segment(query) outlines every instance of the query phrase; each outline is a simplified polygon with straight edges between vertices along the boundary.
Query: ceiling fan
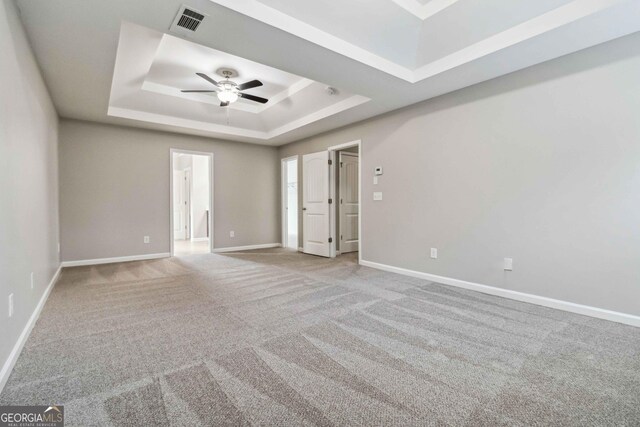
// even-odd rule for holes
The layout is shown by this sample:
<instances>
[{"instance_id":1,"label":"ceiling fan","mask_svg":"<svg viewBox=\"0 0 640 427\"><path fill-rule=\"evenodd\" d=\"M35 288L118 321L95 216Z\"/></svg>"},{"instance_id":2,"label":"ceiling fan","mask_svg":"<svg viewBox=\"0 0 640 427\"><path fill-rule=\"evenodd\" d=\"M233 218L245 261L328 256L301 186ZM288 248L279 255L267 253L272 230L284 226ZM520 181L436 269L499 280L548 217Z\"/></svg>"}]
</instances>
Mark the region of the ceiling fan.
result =
<instances>
[{"instance_id":1,"label":"ceiling fan","mask_svg":"<svg viewBox=\"0 0 640 427\"><path fill-rule=\"evenodd\" d=\"M269 100L258 96L243 93L242 91L253 88L258 87L264 84L258 80L254 80L241 84L237 84L229 79L238 75L235 70L223 68L216 72L225 78L223 81L217 82L202 72L195 74L214 85L214 90L180 90L184 93L217 93L217 97L221 101L220 106L225 107L241 98L265 104Z\"/></svg>"}]
</instances>

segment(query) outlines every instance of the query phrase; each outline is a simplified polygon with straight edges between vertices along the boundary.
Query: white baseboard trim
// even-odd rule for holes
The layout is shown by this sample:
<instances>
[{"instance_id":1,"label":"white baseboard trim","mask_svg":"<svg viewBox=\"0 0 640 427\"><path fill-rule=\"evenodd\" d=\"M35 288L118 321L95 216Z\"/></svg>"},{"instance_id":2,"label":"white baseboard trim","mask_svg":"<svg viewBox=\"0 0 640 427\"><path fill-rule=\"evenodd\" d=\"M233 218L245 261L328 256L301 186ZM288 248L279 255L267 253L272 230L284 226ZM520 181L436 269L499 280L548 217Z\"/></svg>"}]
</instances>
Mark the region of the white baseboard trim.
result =
<instances>
[{"instance_id":1,"label":"white baseboard trim","mask_svg":"<svg viewBox=\"0 0 640 427\"><path fill-rule=\"evenodd\" d=\"M253 250L258 249L275 248L283 246L279 243L271 243L267 244L263 244L243 246L231 247L215 248L213 252L216 253L234 252L239 251Z\"/></svg>"},{"instance_id":2,"label":"white baseboard trim","mask_svg":"<svg viewBox=\"0 0 640 427\"><path fill-rule=\"evenodd\" d=\"M62 269L62 265L60 265L53 276L24 328L13 348L7 359L4 363L0 372L0 393L1 393L8 380L14 366L37 320L46 302L51 291L56 283Z\"/></svg>"},{"instance_id":3,"label":"white baseboard trim","mask_svg":"<svg viewBox=\"0 0 640 427\"><path fill-rule=\"evenodd\" d=\"M209 241L208 240L210 239L207 237L198 237L200 238L195 238L189 239L193 242Z\"/></svg>"},{"instance_id":4,"label":"white baseboard trim","mask_svg":"<svg viewBox=\"0 0 640 427\"><path fill-rule=\"evenodd\" d=\"M364 266L408 276L427 280L439 283L510 299L565 311L634 326L640 327L640 316L633 315L574 303L536 295L505 289L480 284L447 277L387 265L364 260L360 260L360 264Z\"/></svg>"},{"instance_id":5,"label":"white baseboard trim","mask_svg":"<svg viewBox=\"0 0 640 427\"><path fill-rule=\"evenodd\" d=\"M104 264L122 262L145 260L164 258L171 257L170 253L157 253L155 254L149 254L128 256L107 258L95 259L91 259L71 261L63 261L61 265L63 267L83 266Z\"/></svg>"}]
</instances>

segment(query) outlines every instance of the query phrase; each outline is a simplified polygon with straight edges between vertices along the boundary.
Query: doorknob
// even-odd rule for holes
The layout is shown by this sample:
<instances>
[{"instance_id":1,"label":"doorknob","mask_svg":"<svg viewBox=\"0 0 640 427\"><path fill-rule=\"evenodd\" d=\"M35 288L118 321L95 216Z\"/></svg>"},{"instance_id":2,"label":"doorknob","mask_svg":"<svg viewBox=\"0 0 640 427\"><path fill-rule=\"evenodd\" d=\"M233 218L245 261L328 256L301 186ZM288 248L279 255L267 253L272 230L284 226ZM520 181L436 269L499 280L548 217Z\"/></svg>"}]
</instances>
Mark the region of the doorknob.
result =
<instances>
[{"instance_id":1,"label":"doorknob","mask_svg":"<svg viewBox=\"0 0 640 427\"><path fill-rule=\"evenodd\" d=\"M308 209L305 207L302 208L303 212L304 211Z\"/></svg>"}]
</instances>

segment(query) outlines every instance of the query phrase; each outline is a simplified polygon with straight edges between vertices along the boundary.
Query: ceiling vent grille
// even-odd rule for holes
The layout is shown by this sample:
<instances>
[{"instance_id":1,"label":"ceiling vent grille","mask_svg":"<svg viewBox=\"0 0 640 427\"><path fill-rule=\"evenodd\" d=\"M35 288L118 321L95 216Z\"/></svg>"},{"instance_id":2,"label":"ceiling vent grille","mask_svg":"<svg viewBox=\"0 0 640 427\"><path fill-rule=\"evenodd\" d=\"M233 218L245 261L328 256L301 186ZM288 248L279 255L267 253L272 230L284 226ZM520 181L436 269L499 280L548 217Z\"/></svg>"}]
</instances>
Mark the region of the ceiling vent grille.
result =
<instances>
[{"instance_id":1,"label":"ceiling vent grille","mask_svg":"<svg viewBox=\"0 0 640 427\"><path fill-rule=\"evenodd\" d=\"M204 19L206 15L200 12L188 7L183 5L180 10L175 19L171 27L171 31L178 33L185 34L189 34L195 32L200 25Z\"/></svg>"}]
</instances>

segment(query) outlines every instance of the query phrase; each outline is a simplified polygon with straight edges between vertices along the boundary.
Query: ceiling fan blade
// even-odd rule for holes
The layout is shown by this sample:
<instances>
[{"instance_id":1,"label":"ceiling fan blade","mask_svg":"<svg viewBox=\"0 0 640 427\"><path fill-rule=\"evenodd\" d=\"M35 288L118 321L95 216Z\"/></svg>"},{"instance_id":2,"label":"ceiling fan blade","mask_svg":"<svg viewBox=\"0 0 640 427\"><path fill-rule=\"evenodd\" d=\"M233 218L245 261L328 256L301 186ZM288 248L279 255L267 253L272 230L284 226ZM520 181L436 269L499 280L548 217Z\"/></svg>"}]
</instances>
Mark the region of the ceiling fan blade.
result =
<instances>
[{"instance_id":1,"label":"ceiling fan blade","mask_svg":"<svg viewBox=\"0 0 640 427\"><path fill-rule=\"evenodd\" d=\"M253 101L258 102L264 104L268 102L268 99L248 94L240 93L238 95L243 98Z\"/></svg>"},{"instance_id":2,"label":"ceiling fan blade","mask_svg":"<svg viewBox=\"0 0 640 427\"><path fill-rule=\"evenodd\" d=\"M214 93L218 91L213 90L181 90L181 92L186 93Z\"/></svg>"},{"instance_id":3,"label":"ceiling fan blade","mask_svg":"<svg viewBox=\"0 0 640 427\"><path fill-rule=\"evenodd\" d=\"M205 74L203 73L197 73L195 74L213 84L214 86L218 86L218 83L214 80Z\"/></svg>"},{"instance_id":4,"label":"ceiling fan blade","mask_svg":"<svg viewBox=\"0 0 640 427\"><path fill-rule=\"evenodd\" d=\"M263 85L263 83L258 80L253 80L239 85L236 87L240 90L244 90L253 88L258 87Z\"/></svg>"},{"instance_id":5,"label":"ceiling fan blade","mask_svg":"<svg viewBox=\"0 0 640 427\"><path fill-rule=\"evenodd\" d=\"M221 102L220 105L220 107L225 107L229 105L229 102Z\"/></svg>"}]
</instances>

